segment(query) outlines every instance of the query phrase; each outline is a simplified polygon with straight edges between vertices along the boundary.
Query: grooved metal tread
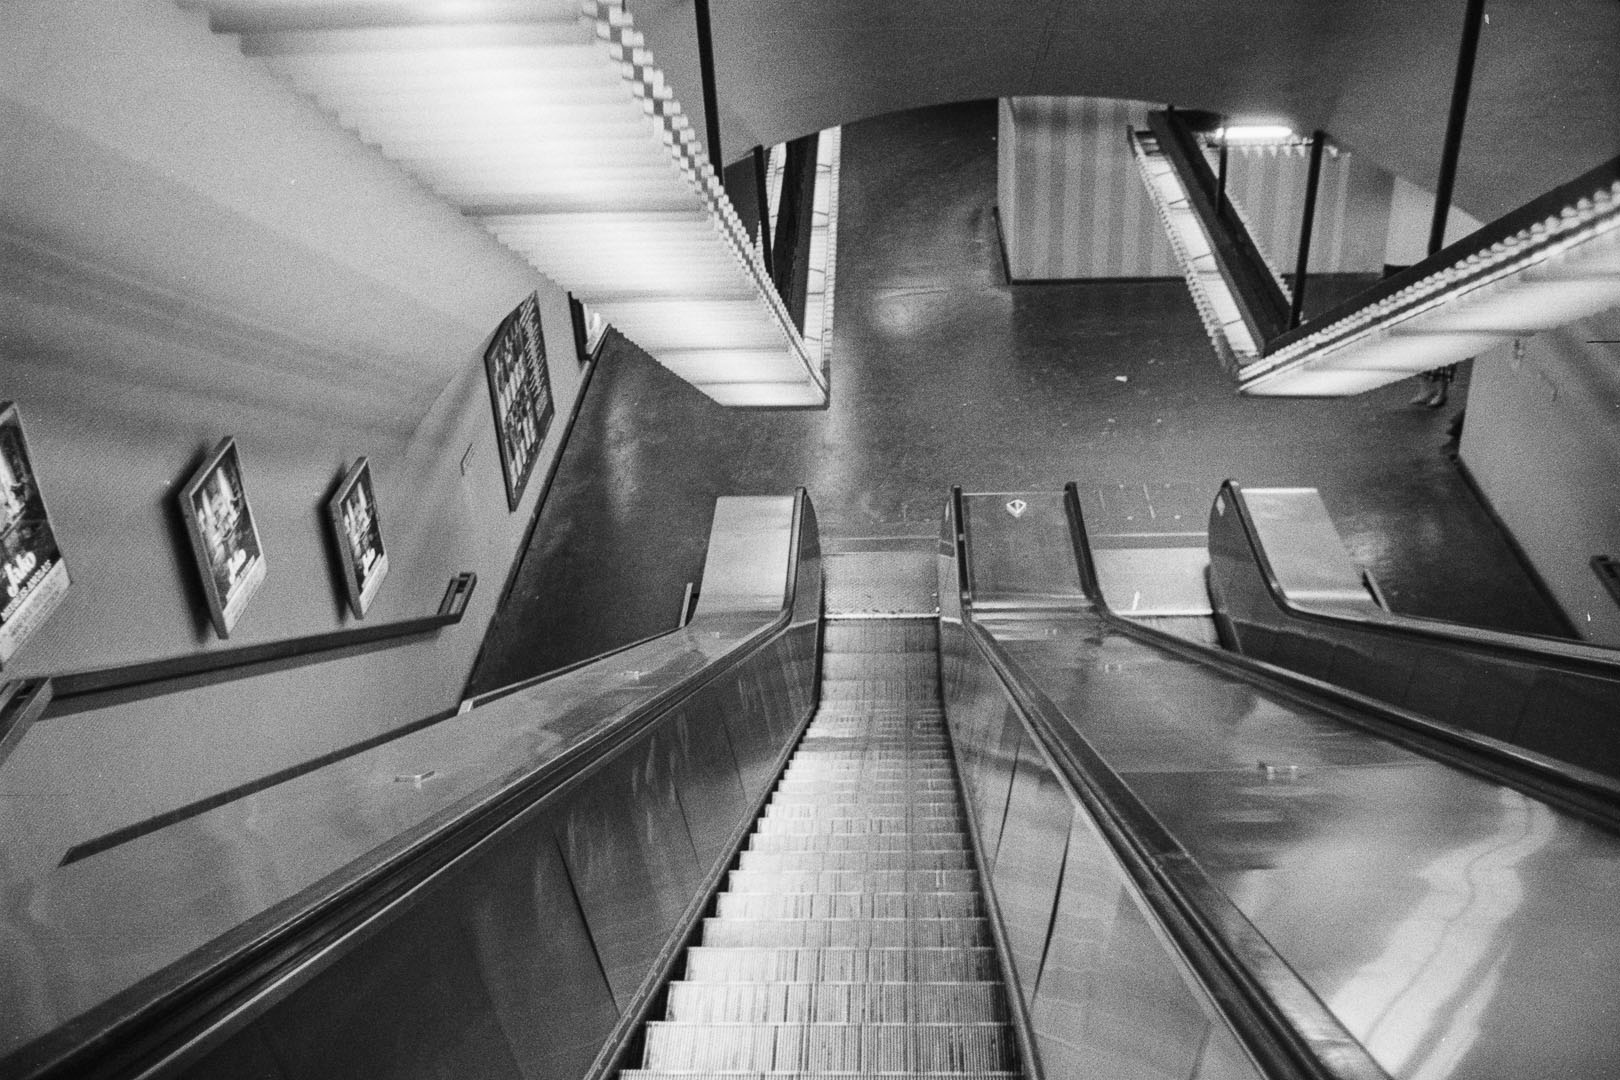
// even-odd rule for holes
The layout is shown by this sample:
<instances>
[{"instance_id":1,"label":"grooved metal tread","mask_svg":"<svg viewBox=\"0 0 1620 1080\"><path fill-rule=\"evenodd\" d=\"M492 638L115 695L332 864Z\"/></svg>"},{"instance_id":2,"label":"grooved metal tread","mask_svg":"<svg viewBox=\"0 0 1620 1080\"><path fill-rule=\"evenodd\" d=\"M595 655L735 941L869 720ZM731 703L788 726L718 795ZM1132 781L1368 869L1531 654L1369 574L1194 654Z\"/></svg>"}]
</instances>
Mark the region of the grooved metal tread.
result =
<instances>
[{"instance_id":1,"label":"grooved metal tread","mask_svg":"<svg viewBox=\"0 0 1620 1080\"><path fill-rule=\"evenodd\" d=\"M1004 988L996 981L970 982L864 983L676 983L671 988L668 1020L675 1022L762 1022L871 1023L944 1022L963 1020L1006 1022L1007 1010Z\"/></svg>"},{"instance_id":2,"label":"grooved metal tread","mask_svg":"<svg viewBox=\"0 0 1620 1080\"><path fill-rule=\"evenodd\" d=\"M1006 1080L1019 1075L1014 1034L972 855L940 708L936 629L899 622L827 627L821 707L775 788L685 962L684 977L669 986L666 1018L646 1024L643 1066L620 1073L627 1080L711 1080L885 1077L895 1080Z\"/></svg>"},{"instance_id":3,"label":"grooved metal tread","mask_svg":"<svg viewBox=\"0 0 1620 1080\"><path fill-rule=\"evenodd\" d=\"M693 947L687 951L687 980L701 982L906 982L979 981L999 979L1001 973L992 946L962 947L861 947L843 946L820 948L788 947Z\"/></svg>"},{"instance_id":4,"label":"grooved metal tread","mask_svg":"<svg viewBox=\"0 0 1620 1080\"><path fill-rule=\"evenodd\" d=\"M653 1020L646 1027L647 1066L664 1069L842 1070L883 1073L896 1071L945 1072L1004 1068L1014 1054L1014 1037L1009 1024L990 1022L896 1023L891 1024L753 1023L684 1024Z\"/></svg>"}]
</instances>

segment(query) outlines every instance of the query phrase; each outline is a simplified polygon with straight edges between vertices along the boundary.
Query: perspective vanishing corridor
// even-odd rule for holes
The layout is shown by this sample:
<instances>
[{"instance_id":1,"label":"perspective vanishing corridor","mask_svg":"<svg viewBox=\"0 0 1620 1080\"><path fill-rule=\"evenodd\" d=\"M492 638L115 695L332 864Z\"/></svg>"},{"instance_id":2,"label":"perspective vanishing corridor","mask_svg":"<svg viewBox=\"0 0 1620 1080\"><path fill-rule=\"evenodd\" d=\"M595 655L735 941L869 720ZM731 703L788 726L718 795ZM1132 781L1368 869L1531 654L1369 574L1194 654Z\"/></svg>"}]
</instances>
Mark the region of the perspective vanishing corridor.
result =
<instances>
[{"instance_id":1,"label":"perspective vanishing corridor","mask_svg":"<svg viewBox=\"0 0 1620 1080\"><path fill-rule=\"evenodd\" d=\"M826 623L820 707L786 770L686 963L685 978L669 987L667 1019L648 1024L644 1068L622 1074L629 1080L716 1074L1011 1077L1021 1074L1004 989L980 890L944 724L939 688L937 626L931 619L837 618ZM841 562L881 568L881 553L829 558L829 606L835 605Z\"/></svg>"}]
</instances>

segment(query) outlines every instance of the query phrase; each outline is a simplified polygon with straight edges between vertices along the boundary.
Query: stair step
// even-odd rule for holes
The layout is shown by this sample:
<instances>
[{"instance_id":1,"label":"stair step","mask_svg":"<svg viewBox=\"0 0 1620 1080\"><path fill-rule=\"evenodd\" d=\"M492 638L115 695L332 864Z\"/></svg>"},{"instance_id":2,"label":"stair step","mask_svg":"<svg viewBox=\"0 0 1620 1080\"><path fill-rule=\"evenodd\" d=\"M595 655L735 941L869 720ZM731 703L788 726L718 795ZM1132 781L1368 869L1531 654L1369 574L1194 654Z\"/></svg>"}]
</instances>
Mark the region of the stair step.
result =
<instances>
[{"instance_id":1,"label":"stair step","mask_svg":"<svg viewBox=\"0 0 1620 1080\"><path fill-rule=\"evenodd\" d=\"M1003 987L996 981L942 983L709 983L677 982L670 986L667 1020L674 1022L697 1023L730 1022L805 1023L894 1023L1007 1022L1007 1009Z\"/></svg>"},{"instance_id":2,"label":"stair step","mask_svg":"<svg viewBox=\"0 0 1620 1080\"><path fill-rule=\"evenodd\" d=\"M816 778L799 779L786 777L778 785L777 794L802 795L834 795L844 793L860 796L886 795L891 798L915 793L928 796L953 795L956 791L955 778L920 777L907 781L873 779L865 781Z\"/></svg>"},{"instance_id":3,"label":"stair step","mask_svg":"<svg viewBox=\"0 0 1620 1080\"><path fill-rule=\"evenodd\" d=\"M657 1021L647 1024L645 1066L649 1069L698 1069L770 1071L834 1069L868 1073L901 1071L924 1072L959 1072L971 1070L1006 1070L1017 1060L1010 1026L1003 1023L875 1024L681 1024Z\"/></svg>"},{"instance_id":4,"label":"stair step","mask_svg":"<svg viewBox=\"0 0 1620 1080\"><path fill-rule=\"evenodd\" d=\"M985 913L977 890L951 893L863 892L822 893L788 892L773 894L751 893L723 893L717 899L716 917L723 919L881 919L980 917Z\"/></svg>"},{"instance_id":5,"label":"stair step","mask_svg":"<svg viewBox=\"0 0 1620 1080\"><path fill-rule=\"evenodd\" d=\"M903 834L960 833L964 827L963 821L958 815L942 816L824 816L820 817L772 815L768 813L757 822L756 835L828 835L865 836Z\"/></svg>"},{"instance_id":6,"label":"stair step","mask_svg":"<svg viewBox=\"0 0 1620 1080\"><path fill-rule=\"evenodd\" d=\"M836 819L870 816L887 817L900 817L916 815L926 819L962 819L956 800L905 801L829 803L818 801L778 802L773 798L766 806L762 821Z\"/></svg>"},{"instance_id":7,"label":"stair step","mask_svg":"<svg viewBox=\"0 0 1620 1080\"><path fill-rule=\"evenodd\" d=\"M987 923L983 918L882 919L878 918L822 919L753 919L707 918L703 921L702 944L713 947L778 947L782 948L861 947L966 947L987 944L990 940Z\"/></svg>"},{"instance_id":8,"label":"stair step","mask_svg":"<svg viewBox=\"0 0 1620 1080\"><path fill-rule=\"evenodd\" d=\"M1002 975L992 946L956 947L842 947L812 948L722 947L699 945L687 950L686 981L699 982L966 982L999 979Z\"/></svg>"},{"instance_id":9,"label":"stair step","mask_svg":"<svg viewBox=\"0 0 1620 1080\"><path fill-rule=\"evenodd\" d=\"M748 850L764 852L875 852L898 851L948 851L965 850L969 845L964 833L923 832L925 833L852 835L844 834L753 834L748 840Z\"/></svg>"},{"instance_id":10,"label":"stair step","mask_svg":"<svg viewBox=\"0 0 1620 1080\"><path fill-rule=\"evenodd\" d=\"M1023 1073L1012 1071L975 1070L968 1072L886 1072L879 1074L864 1072L816 1070L812 1072L794 1070L762 1072L758 1071L740 1072L732 1070L659 1070L631 1069L621 1071L618 1075L625 1080L870 1080L875 1075L881 1075L882 1080L990 1080L1014 1080L1022 1077Z\"/></svg>"},{"instance_id":11,"label":"stair step","mask_svg":"<svg viewBox=\"0 0 1620 1080\"><path fill-rule=\"evenodd\" d=\"M747 893L862 892L886 893L907 892L952 892L973 891L979 888L977 871L968 870L800 870L778 871L734 870L728 875L728 892L736 894Z\"/></svg>"},{"instance_id":12,"label":"stair step","mask_svg":"<svg viewBox=\"0 0 1620 1080\"><path fill-rule=\"evenodd\" d=\"M877 871L888 870L969 870L973 865L966 849L949 851L884 851L796 852L745 850L740 853L737 869L748 870L781 871L806 870L811 871L834 870Z\"/></svg>"}]
</instances>

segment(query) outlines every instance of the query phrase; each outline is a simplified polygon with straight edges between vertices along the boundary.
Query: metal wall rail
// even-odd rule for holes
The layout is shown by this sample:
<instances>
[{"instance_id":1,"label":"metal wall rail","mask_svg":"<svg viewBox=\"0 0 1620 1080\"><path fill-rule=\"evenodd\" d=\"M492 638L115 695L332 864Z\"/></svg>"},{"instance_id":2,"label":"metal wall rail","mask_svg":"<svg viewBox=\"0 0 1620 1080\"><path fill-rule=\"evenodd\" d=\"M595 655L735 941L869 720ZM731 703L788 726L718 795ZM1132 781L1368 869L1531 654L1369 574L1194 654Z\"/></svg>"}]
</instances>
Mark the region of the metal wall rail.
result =
<instances>
[{"instance_id":1,"label":"metal wall rail","mask_svg":"<svg viewBox=\"0 0 1620 1080\"><path fill-rule=\"evenodd\" d=\"M954 491L947 526L954 538L956 572L961 589L958 624L972 651L989 668L1028 739L1034 744L1071 801L1087 813L1186 964L1204 986L1215 1008L1263 1077L1332 1080L1389 1080L1389 1076L1180 844L1155 817L987 630L975 623L970 575L971 539L964 523L960 489ZM1005 828L1012 828L1013 795L1007 795ZM953 718L953 741L972 743L971 734L958 734ZM1019 982L1021 992L1030 992L1027 977Z\"/></svg>"},{"instance_id":2,"label":"metal wall rail","mask_svg":"<svg viewBox=\"0 0 1620 1080\"><path fill-rule=\"evenodd\" d=\"M159 660L16 679L0 686L0 764L32 723L47 717L53 705L85 695L118 692L133 697L147 697L175 691L182 680L226 681L263 674L270 664L285 668L326 661L342 653L401 639L429 634L461 621L478 579L474 572L462 572L451 579L435 614L274 641L193 653ZM28 701L27 709L4 710L4 700Z\"/></svg>"},{"instance_id":3,"label":"metal wall rail","mask_svg":"<svg viewBox=\"0 0 1620 1080\"><path fill-rule=\"evenodd\" d=\"M1190 204L1209 237L1217 263L1230 286L1240 312L1256 343L1262 348L1290 330L1290 300L1205 158L1186 112L1158 109L1148 114L1149 125L1158 143L1158 148L1182 180Z\"/></svg>"},{"instance_id":4,"label":"metal wall rail","mask_svg":"<svg viewBox=\"0 0 1620 1080\"><path fill-rule=\"evenodd\" d=\"M1285 699L1311 708L1413 751L1527 795L1609 830L1620 830L1620 781L1526 748L1405 709L1360 692L1268 662L1224 650L1205 647L1113 613L1103 598L1090 548L1076 483L1065 485L1064 498L1082 588L1096 616L1106 622L1110 630L1231 675Z\"/></svg>"},{"instance_id":5,"label":"metal wall rail","mask_svg":"<svg viewBox=\"0 0 1620 1080\"><path fill-rule=\"evenodd\" d=\"M1271 558L1242 486L1229 480L1223 486L1210 513L1210 591L1223 644L1235 652L1286 667L1460 727L1613 776L1620 773L1620 650L1552 637L1513 634L1379 611L1321 611L1292 601Z\"/></svg>"},{"instance_id":6,"label":"metal wall rail","mask_svg":"<svg viewBox=\"0 0 1620 1080\"><path fill-rule=\"evenodd\" d=\"M277 1078L418 1074L425 1056L493 1077L584 1074L639 1024L732 854L724 846L745 837L774 772L813 709L822 581L814 511L801 488L794 502L788 588L779 617L723 646L661 690L642 694L598 730L531 768L521 768L445 807L361 857L150 976L0 1058L0 1075L25 1080L142 1076L231 1077L248 1074ZM549 1042L523 1032L554 1032Z\"/></svg>"}]
</instances>

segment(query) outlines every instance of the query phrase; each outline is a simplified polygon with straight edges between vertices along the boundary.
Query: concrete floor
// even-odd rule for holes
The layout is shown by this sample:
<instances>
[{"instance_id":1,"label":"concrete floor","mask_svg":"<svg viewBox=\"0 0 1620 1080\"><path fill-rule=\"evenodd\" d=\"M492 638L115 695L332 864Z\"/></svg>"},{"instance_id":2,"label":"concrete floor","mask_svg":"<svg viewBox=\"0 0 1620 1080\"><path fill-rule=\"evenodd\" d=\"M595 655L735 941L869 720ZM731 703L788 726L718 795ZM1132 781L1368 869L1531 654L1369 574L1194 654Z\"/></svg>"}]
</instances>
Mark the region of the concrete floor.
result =
<instances>
[{"instance_id":1,"label":"concrete floor","mask_svg":"<svg viewBox=\"0 0 1620 1080\"><path fill-rule=\"evenodd\" d=\"M985 491L1056 488L1074 479L1089 493L1092 531L1110 528L1109 513L1124 514L1136 490L1174 512L1153 516L1160 529L1199 531L1219 481L1318 487L1354 558L1374 572L1395 610L1511 630L1561 634L1562 623L1446 453L1448 427L1466 399L1465 371L1445 409L1411 407L1408 382L1346 400L1241 399L1218 366L1182 282L1006 285L994 226L996 117L993 103L971 103L896 114L850 125L844 133L832 405L823 412L722 410L618 336L611 338L507 602L490 630L470 688L479 693L674 627L685 584L699 576L714 497L809 489L827 537L933 532L950 485Z\"/></svg>"}]
</instances>

